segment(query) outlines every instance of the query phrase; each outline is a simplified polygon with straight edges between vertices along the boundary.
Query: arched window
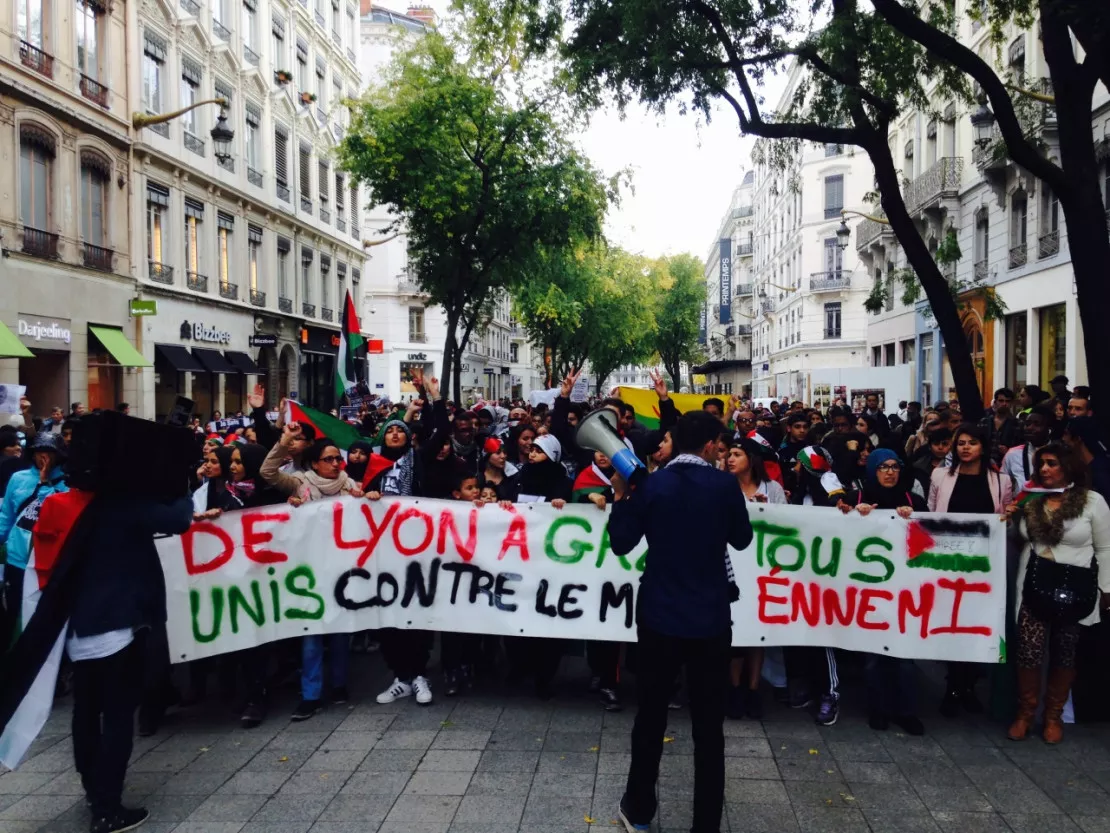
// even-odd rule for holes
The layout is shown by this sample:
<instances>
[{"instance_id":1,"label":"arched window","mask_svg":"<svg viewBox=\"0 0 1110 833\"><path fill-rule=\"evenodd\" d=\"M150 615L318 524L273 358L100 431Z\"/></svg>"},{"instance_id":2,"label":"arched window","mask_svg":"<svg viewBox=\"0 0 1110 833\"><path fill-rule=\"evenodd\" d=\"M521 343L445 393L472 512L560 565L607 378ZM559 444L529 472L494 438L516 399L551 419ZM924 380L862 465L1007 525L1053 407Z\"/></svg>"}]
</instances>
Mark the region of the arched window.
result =
<instances>
[{"instance_id":1,"label":"arched window","mask_svg":"<svg viewBox=\"0 0 1110 833\"><path fill-rule=\"evenodd\" d=\"M80 207L81 223L81 236L84 242L99 247L106 247L107 234L106 229L107 202L111 169L110 164L103 155L94 150L84 149L80 154L81 203Z\"/></svg>"}]
</instances>

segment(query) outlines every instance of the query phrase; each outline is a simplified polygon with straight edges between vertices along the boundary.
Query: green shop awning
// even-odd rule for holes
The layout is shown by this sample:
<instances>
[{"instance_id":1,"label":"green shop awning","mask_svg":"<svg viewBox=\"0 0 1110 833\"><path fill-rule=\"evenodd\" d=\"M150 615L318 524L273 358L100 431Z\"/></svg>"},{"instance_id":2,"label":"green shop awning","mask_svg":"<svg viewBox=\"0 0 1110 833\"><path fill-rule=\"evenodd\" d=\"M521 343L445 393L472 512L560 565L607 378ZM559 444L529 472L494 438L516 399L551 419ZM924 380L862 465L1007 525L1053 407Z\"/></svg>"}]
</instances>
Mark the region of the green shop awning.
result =
<instances>
[{"instance_id":1,"label":"green shop awning","mask_svg":"<svg viewBox=\"0 0 1110 833\"><path fill-rule=\"evenodd\" d=\"M137 351L124 334L121 329L106 327L90 326L89 329L120 365L126 367L151 367L152 363L144 359L142 355Z\"/></svg>"},{"instance_id":2,"label":"green shop awning","mask_svg":"<svg viewBox=\"0 0 1110 833\"><path fill-rule=\"evenodd\" d=\"M20 342L18 338L7 326L0 322L0 358L33 358L34 354L25 346Z\"/></svg>"}]
</instances>

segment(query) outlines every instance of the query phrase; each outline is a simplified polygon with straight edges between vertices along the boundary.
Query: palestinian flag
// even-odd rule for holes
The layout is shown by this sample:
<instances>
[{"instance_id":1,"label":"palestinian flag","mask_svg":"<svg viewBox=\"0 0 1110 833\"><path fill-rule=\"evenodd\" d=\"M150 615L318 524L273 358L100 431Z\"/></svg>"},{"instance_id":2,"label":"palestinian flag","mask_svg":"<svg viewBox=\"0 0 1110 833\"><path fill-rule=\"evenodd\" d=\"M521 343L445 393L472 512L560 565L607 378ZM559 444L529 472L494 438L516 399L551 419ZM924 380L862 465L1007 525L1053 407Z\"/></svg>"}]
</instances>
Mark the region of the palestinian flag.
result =
<instances>
[{"instance_id":1,"label":"palestinian flag","mask_svg":"<svg viewBox=\"0 0 1110 833\"><path fill-rule=\"evenodd\" d=\"M345 453L353 442L364 439L356 427L327 413L310 408L297 402L287 401L287 407L285 417L286 423L295 421L302 425L311 425L315 430L317 438L326 437L334 442L341 452Z\"/></svg>"},{"instance_id":2,"label":"palestinian flag","mask_svg":"<svg viewBox=\"0 0 1110 833\"><path fill-rule=\"evenodd\" d=\"M356 357L365 350L365 340L362 335L354 303L349 289L346 294L342 317L342 325L336 359L336 376L335 385L337 401L342 402L347 392L356 388L359 383L356 370Z\"/></svg>"},{"instance_id":3,"label":"palestinian flag","mask_svg":"<svg viewBox=\"0 0 1110 833\"><path fill-rule=\"evenodd\" d=\"M1042 498L1048 495L1055 494L1062 494L1075 484L1070 484L1066 487L1058 488L1046 488L1038 486L1032 481L1027 481L1020 492L1015 496L1014 500L1019 506L1023 506L1038 498Z\"/></svg>"},{"instance_id":4,"label":"palestinian flag","mask_svg":"<svg viewBox=\"0 0 1110 833\"><path fill-rule=\"evenodd\" d=\"M581 470L573 483L572 502L584 502L589 494L603 494L607 491L612 489L611 480L600 470L596 464L592 464L589 468Z\"/></svg>"},{"instance_id":5,"label":"palestinian flag","mask_svg":"<svg viewBox=\"0 0 1110 833\"><path fill-rule=\"evenodd\" d=\"M32 534L32 544L24 579L21 615L17 627L19 635L11 650L0 656L0 762L13 769L19 764L49 717L63 651L69 615L77 589L77 565L87 520L93 516L86 512L95 495L91 492L72 490L51 495L43 501Z\"/></svg>"}]
</instances>

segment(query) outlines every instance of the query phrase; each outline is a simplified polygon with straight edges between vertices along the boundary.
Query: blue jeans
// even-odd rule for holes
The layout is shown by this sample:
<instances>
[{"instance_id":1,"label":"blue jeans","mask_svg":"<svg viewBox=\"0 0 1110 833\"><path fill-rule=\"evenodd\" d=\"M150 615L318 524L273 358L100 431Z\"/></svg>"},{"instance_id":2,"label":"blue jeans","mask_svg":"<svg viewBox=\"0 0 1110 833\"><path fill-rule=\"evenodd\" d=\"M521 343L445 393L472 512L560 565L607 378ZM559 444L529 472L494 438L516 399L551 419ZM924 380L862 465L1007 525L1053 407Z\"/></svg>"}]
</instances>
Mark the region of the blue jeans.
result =
<instances>
[{"instance_id":1,"label":"blue jeans","mask_svg":"<svg viewBox=\"0 0 1110 833\"><path fill-rule=\"evenodd\" d=\"M302 699L307 700L322 700L324 649L324 640L327 639L330 656L331 680L333 688L347 686L350 635L346 633L323 635L310 635L302 637L302 672L301 679Z\"/></svg>"}]
</instances>

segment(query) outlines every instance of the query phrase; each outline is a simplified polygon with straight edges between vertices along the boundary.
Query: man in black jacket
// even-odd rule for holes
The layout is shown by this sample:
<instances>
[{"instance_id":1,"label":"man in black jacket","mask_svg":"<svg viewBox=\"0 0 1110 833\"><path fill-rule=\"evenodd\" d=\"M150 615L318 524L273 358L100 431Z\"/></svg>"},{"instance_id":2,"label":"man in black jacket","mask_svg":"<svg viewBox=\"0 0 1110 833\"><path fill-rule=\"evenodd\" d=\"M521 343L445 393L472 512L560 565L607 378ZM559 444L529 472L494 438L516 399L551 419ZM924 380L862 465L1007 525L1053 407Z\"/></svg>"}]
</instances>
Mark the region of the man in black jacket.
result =
<instances>
[{"instance_id":1,"label":"man in black jacket","mask_svg":"<svg viewBox=\"0 0 1110 833\"><path fill-rule=\"evenodd\" d=\"M656 810L655 791L671 692L683 667L686 671L695 746L695 779L692 833L718 833L724 794L724 754L723 725L731 645L731 585L727 546L743 550L754 537L743 494L736 479L714 467L721 423L708 412L687 412L678 421L672 434L678 455L666 468L650 476L632 492L615 482L616 491L626 496L614 504L608 527L613 553L628 554L646 537L650 555L646 562L637 600L639 656L652 658L641 666L638 676L638 711L632 733L632 762L618 815L628 831L647 831ZM675 523L682 518L697 519L693 524Z\"/></svg>"}]
</instances>

